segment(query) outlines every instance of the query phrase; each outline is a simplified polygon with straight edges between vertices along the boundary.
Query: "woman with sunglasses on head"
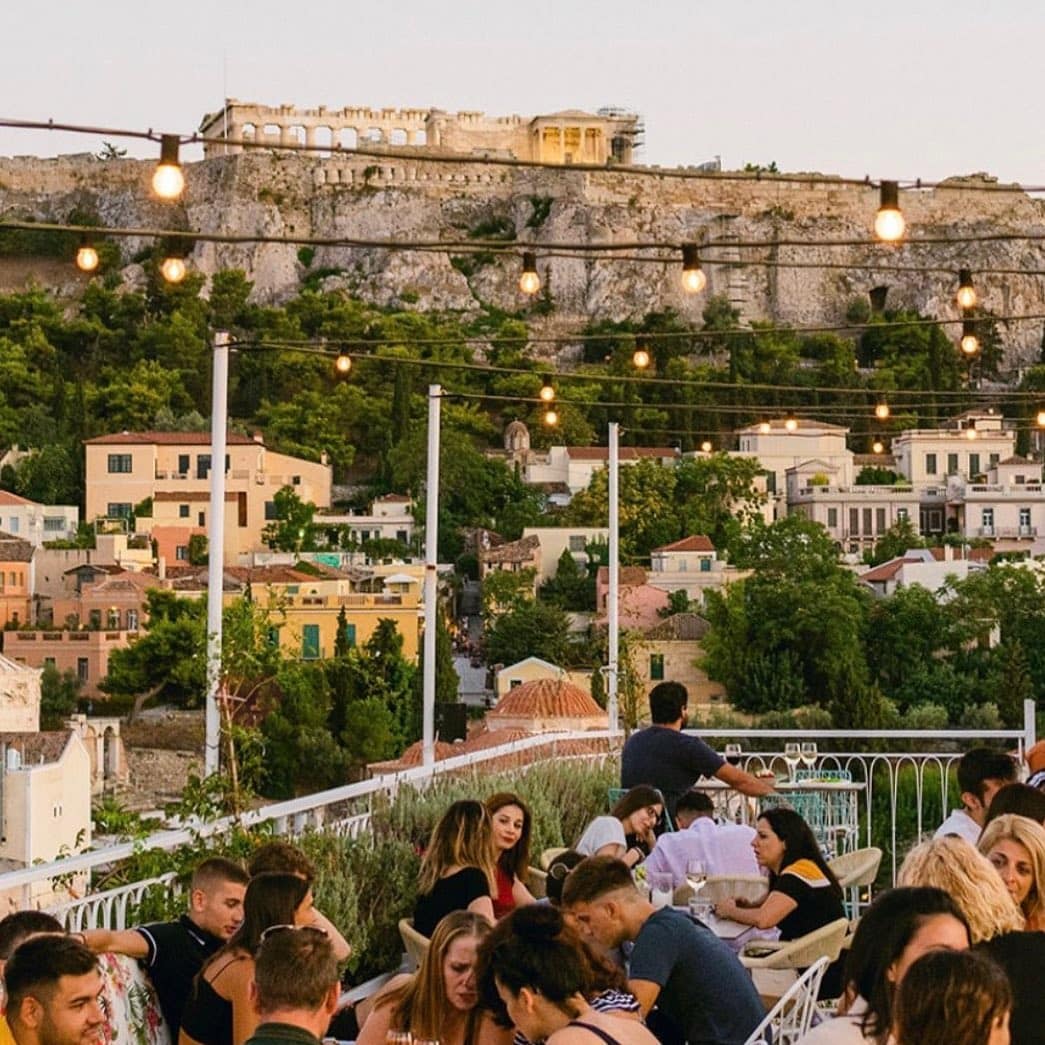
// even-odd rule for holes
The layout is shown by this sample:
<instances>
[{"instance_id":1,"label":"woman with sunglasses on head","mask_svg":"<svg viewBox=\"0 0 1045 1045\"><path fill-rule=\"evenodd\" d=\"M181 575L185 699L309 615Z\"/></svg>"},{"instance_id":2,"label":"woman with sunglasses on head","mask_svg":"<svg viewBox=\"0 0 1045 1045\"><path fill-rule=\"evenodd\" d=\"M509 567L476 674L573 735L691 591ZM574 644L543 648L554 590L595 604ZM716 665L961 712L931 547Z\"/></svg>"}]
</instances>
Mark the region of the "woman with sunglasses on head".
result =
<instances>
[{"instance_id":1,"label":"woman with sunglasses on head","mask_svg":"<svg viewBox=\"0 0 1045 1045\"><path fill-rule=\"evenodd\" d=\"M610 856L621 860L631 868L648 856L656 841L654 830L664 812L664 798L657 789L647 785L639 785L627 791L615 804L608 815L597 817L588 825L574 849L585 856Z\"/></svg>"},{"instance_id":2,"label":"woman with sunglasses on head","mask_svg":"<svg viewBox=\"0 0 1045 1045\"><path fill-rule=\"evenodd\" d=\"M178 1045L243 1045L257 1027L258 1019L251 997L251 986L254 974L254 955L266 931L276 927L309 927L313 917L311 881L297 874L263 873L251 878L245 893L243 922L226 944L209 959L197 976L183 1012Z\"/></svg>"},{"instance_id":3,"label":"woman with sunglasses on head","mask_svg":"<svg viewBox=\"0 0 1045 1045\"><path fill-rule=\"evenodd\" d=\"M437 1041L442 1045L510 1045L510 1032L498 1027L490 1016L480 1009L476 977L477 950L481 941L491 930L490 922L484 916L468 911L456 911L444 916L433 932L430 945L416 973L393 978L381 991L357 1038L357 1045L384 1045L394 1033L412 1037L414 1041Z\"/></svg>"},{"instance_id":4,"label":"woman with sunglasses on head","mask_svg":"<svg viewBox=\"0 0 1045 1045\"><path fill-rule=\"evenodd\" d=\"M518 906L536 902L524 882L529 866L529 854L532 820L529 808L518 796L507 792L499 792L487 799L485 805L491 816L492 833L496 856L497 891L493 898L494 917L499 919Z\"/></svg>"}]
</instances>

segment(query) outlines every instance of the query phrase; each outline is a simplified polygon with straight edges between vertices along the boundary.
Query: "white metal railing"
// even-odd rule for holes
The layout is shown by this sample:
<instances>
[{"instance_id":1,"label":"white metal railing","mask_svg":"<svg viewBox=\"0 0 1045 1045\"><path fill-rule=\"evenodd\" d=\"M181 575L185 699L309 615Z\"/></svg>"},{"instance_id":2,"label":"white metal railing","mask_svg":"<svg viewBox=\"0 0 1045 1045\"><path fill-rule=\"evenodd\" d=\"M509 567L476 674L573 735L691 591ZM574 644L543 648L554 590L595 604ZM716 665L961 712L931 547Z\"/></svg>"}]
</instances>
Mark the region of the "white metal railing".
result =
<instances>
[{"instance_id":1,"label":"white metal railing","mask_svg":"<svg viewBox=\"0 0 1045 1045\"><path fill-rule=\"evenodd\" d=\"M561 742L589 741L608 742L611 748L619 744L623 734L606 731L574 731L536 735L484 750L443 759L430 768L420 766L248 811L238 818L225 817L157 832L139 841L121 843L0 875L0 894L21 890L27 904L34 886L115 865L146 849L171 850L197 839L220 835L238 823L247 826L271 823L276 834L299 834L312 828L355 838L370 830L370 807L376 795L392 800L401 784L425 785L442 775L464 770L478 770L500 759L531 752L537 761L564 758L606 758L605 753L559 755L558 747ZM877 794L885 788L889 822L887 840L891 843L893 875L899 858L897 816L901 777L914 779L916 833L936 827L925 818L928 796L939 797L938 809L946 815L948 796L947 770L960 756L958 745L990 741L1008 743L1021 755L1035 740L1034 702L1026 701L1024 730L971 731L801 730L801 740L819 742L818 766L846 770L865 785L858 800L862 829L869 844L872 826L869 814ZM52 908L67 925L76 928L104 923L120 928L128 910L138 903L151 885L173 882L173 874L62 902ZM753 742L741 756L751 767L780 765L783 740L795 740L796 733L785 730L719 728L698 730L702 738ZM853 750L855 741L890 741L893 750L886 752ZM357 805L356 812L338 808L349 804ZM905 746L920 746L922 750L902 751Z\"/></svg>"},{"instance_id":2,"label":"white metal railing","mask_svg":"<svg viewBox=\"0 0 1045 1045\"><path fill-rule=\"evenodd\" d=\"M181 891L177 875L172 872L160 876L139 881L44 908L47 912L55 916L69 933L98 928L109 928L119 931L127 927L127 911L138 906L148 890L154 887L164 888L175 894Z\"/></svg>"}]
</instances>

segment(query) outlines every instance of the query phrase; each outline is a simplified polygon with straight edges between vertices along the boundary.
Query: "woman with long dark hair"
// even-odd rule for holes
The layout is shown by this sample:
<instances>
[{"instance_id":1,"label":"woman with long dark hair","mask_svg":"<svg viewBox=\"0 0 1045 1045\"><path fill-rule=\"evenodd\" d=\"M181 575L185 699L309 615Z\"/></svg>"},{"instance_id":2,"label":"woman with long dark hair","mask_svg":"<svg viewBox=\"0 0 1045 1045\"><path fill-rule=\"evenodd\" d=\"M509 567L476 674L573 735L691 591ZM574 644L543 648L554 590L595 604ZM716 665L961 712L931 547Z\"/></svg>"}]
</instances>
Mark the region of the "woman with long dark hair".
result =
<instances>
[{"instance_id":1,"label":"woman with long dark hair","mask_svg":"<svg viewBox=\"0 0 1045 1045\"><path fill-rule=\"evenodd\" d=\"M779 928L781 940L787 941L803 936L845 916L841 887L826 862L814 834L804 819L792 809L780 807L764 810L756 822L756 835L752 843L757 862L768 871L768 892L761 900L751 901L740 898L721 900L715 907L715 914L762 929Z\"/></svg>"},{"instance_id":2,"label":"woman with long dark hair","mask_svg":"<svg viewBox=\"0 0 1045 1045\"><path fill-rule=\"evenodd\" d=\"M621 860L631 868L648 856L656 840L654 830L664 810L664 798L660 791L648 785L639 785L628 790L615 804L608 815L597 817L588 825L574 849L585 856L611 856Z\"/></svg>"},{"instance_id":3,"label":"woman with long dark hair","mask_svg":"<svg viewBox=\"0 0 1045 1045\"><path fill-rule=\"evenodd\" d=\"M307 878L296 874L264 873L251 878L244 896L244 919L236 932L223 947L210 958L197 976L182 1016L178 1045L242 1045L253 1033L259 1023L250 994L254 973L254 957L265 931L275 926L306 926L313 921L311 881Z\"/></svg>"},{"instance_id":4,"label":"woman with long dark hair","mask_svg":"<svg viewBox=\"0 0 1045 1045\"><path fill-rule=\"evenodd\" d=\"M529 808L517 795L500 791L487 799L485 805L491 817L492 836L496 855L496 874L497 890L493 898L494 917L499 919L516 907L534 902L534 897L523 882L528 871L532 820Z\"/></svg>"}]
</instances>

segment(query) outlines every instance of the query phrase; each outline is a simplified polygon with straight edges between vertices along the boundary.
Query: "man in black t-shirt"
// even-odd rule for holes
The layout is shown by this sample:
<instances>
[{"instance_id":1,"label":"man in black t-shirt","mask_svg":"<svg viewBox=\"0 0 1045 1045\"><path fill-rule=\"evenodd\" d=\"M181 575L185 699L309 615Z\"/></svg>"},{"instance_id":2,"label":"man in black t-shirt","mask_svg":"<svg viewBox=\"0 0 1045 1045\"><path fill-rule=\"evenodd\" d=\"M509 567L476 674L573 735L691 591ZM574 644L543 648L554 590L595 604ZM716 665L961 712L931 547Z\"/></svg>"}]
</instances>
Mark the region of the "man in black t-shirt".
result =
<instances>
[{"instance_id":1,"label":"man in black t-shirt","mask_svg":"<svg viewBox=\"0 0 1045 1045\"><path fill-rule=\"evenodd\" d=\"M773 785L729 764L701 739L681 733L685 725L688 691L678 682L661 682L651 690L649 697L652 725L631 734L623 748L621 762L621 787L628 789L643 783L655 787L664 795L669 814L674 818L676 801L702 776L715 777L744 794L758 797L773 792Z\"/></svg>"},{"instance_id":2,"label":"man in black t-shirt","mask_svg":"<svg viewBox=\"0 0 1045 1045\"><path fill-rule=\"evenodd\" d=\"M190 888L189 911L174 922L152 924L122 931L92 930L82 933L83 942L96 954L113 953L128 955L142 961L156 990L160 1006L171 1033L172 1041L177 1042L181 1016L194 978L208 958L218 950L235 932L243 919L243 898L249 878L241 866L224 858L211 858L202 862L194 872Z\"/></svg>"}]
</instances>

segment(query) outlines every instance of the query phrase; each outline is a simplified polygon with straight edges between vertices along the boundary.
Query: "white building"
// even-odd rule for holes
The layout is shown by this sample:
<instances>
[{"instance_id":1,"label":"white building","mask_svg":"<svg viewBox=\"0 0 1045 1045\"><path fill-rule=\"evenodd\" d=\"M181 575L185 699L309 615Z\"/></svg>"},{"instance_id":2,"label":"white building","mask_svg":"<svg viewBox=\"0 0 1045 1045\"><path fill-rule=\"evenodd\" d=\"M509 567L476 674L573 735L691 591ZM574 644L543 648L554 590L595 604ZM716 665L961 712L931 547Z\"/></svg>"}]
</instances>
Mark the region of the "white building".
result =
<instances>
[{"instance_id":1,"label":"white building","mask_svg":"<svg viewBox=\"0 0 1045 1045\"><path fill-rule=\"evenodd\" d=\"M993 410L968 412L951 419L940 429L909 429L894 438L892 447L899 472L909 481L917 485L941 483L950 476L963 476L970 479L984 474L1000 462L1013 456L1015 448L1015 431L1005 428L1002 416Z\"/></svg>"},{"instance_id":2,"label":"white building","mask_svg":"<svg viewBox=\"0 0 1045 1045\"><path fill-rule=\"evenodd\" d=\"M318 526L332 526L347 527L360 543L379 539L396 540L408 546L413 542L415 527L410 496L392 493L376 498L371 504L369 512L330 513L316 514L313 522Z\"/></svg>"},{"instance_id":3,"label":"white building","mask_svg":"<svg viewBox=\"0 0 1045 1045\"><path fill-rule=\"evenodd\" d=\"M586 549L589 543L608 543L609 531L607 527L526 527L522 532L522 539L536 536L539 540L539 559L536 583L539 585L556 575L559 561L563 552L568 550L582 572L587 571L589 556Z\"/></svg>"},{"instance_id":4,"label":"white building","mask_svg":"<svg viewBox=\"0 0 1045 1045\"><path fill-rule=\"evenodd\" d=\"M917 585L922 587L936 595L952 580L963 581L972 573L985 570L989 557L947 546L937 549L912 549L897 557L859 574L858 579L880 597L891 596L899 588Z\"/></svg>"},{"instance_id":5,"label":"white building","mask_svg":"<svg viewBox=\"0 0 1045 1045\"><path fill-rule=\"evenodd\" d=\"M646 583L650 586L666 592L685 591L690 601L703 605L705 592L710 589L720 590L730 583L744 578L751 572L738 570L719 560L714 545L706 535L693 535L651 550L651 567L646 577Z\"/></svg>"},{"instance_id":6,"label":"white building","mask_svg":"<svg viewBox=\"0 0 1045 1045\"><path fill-rule=\"evenodd\" d=\"M70 540L76 537L79 521L79 507L64 505L44 505L5 490L0 490L0 530L28 541L39 549L45 541Z\"/></svg>"},{"instance_id":7,"label":"white building","mask_svg":"<svg viewBox=\"0 0 1045 1045\"><path fill-rule=\"evenodd\" d=\"M583 447L551 446L545 453L530 450L521 471L523 481L530 485L564 484L572 496L588 487L594 473L608 467L608 448L595 446ZM622 466L634 463L643 458L654 459L667 466L672 466L678 461L679 451L672 447L619 447L619 461Z\"/></svg>"}]
</instances>

